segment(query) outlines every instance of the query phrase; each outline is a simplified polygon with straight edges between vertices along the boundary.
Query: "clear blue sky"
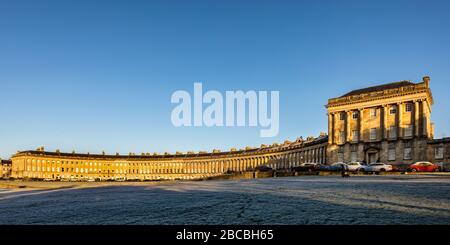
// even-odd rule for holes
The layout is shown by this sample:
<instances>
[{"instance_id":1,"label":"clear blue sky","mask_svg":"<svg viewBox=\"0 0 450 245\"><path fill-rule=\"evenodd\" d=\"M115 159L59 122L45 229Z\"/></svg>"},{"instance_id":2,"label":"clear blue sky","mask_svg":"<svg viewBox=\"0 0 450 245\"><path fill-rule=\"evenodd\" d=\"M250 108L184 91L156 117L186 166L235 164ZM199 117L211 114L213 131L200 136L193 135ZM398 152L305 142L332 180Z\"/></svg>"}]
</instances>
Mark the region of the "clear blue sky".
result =
<instances>
[{"instance_id":1,"label":"clear blue sky","mask_svg":"<svg viewBox=\"0 0 450 245\"><path fill-rule=\"evenodd\" d=\"M436 137L450 136L450 1L444 1L190 1L44 1L0 0L0 157L7 158L18 150L34 149L42 145L49 150L56 150L98 153L104 150L108 153L149 152L225 149L277 142L302 136L315 135L327 130L327 118L324 106L329 97L337 97L352 89L401 80L420 82L423 75L429 75L435 102L433 113ZM259 128L174 128L169 120L173 104L169 103L172 92L180 89L192 91L194 82L202 82L205 90L280 90L280 134L273 138L259 138Z\"/></svg>"}]
</instances>

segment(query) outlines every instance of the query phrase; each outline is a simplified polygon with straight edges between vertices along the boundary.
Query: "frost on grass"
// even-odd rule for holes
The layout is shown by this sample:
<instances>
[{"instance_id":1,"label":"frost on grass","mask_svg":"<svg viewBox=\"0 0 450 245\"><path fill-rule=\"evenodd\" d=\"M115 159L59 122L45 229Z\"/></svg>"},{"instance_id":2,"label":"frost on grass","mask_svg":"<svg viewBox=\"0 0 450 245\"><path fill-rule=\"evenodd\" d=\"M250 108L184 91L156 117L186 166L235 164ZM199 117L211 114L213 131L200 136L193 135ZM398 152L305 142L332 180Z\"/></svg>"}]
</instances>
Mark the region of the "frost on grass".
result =
<instances>
[{"instance_id":1,"label":"frost on grass","mask_svg":"<svg viewBox=\"0 0 450 245\"><path fill-rule=\"evenodd\" d=\"M310 176L312 177L301 177L240 180L159 183L150 185L128 186L112 186L84 189L65 189L48 191L16 191L0 190L0 224L450 224L450 177L442 176L355 176L350 178Z\"/></svg>"}]
</instances>

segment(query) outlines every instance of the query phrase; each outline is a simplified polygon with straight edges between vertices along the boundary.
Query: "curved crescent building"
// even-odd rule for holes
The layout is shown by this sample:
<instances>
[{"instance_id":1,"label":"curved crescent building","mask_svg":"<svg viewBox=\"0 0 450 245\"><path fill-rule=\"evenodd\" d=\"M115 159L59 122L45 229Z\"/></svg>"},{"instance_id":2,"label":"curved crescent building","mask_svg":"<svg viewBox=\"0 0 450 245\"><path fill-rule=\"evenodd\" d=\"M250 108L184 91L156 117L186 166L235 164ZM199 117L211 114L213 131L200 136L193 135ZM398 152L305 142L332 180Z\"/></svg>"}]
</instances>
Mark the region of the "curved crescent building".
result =
<instances>
[{"instance_id":1,"label":"curved crescent building","mask_svg":"<svg viewBox=\"0 0 450 245\"><path fill-rule=\"evenodd\" d=\"M42 150L20 152L13 156L13 162L12 177L21 178L56 179L68 179L77 180L86 179L109 180L149 180L172 179L195 179L221 175L225 173L252 171L259 166L267 166L277 170L287 170L304 162L311 162L326 163L326 148L328 140L326 135L316 138L311 138L305 141L299 139L294 142L287 141L281 145L263 146L259 148L225 152L199 153L155 155L142 154L138 155L126 155L82 154L72 153L46 152Z\"/></svg>"},{"instance_id":2,"label":"curved crescent building","mask_svg":"<svg viewBox=\"0 0 450 245\"><path fill-rule=\"evenodd\" d=\"M326 106L328 114L328 134L322 134L317 138L309 137L305 140L300 138L293 142L287 141L280 145L276 144L226 152L214 151L210 153L202 152L196 153L190 152L184 153L157 155L144 154L138 155L132 154L126 155L88 154L53 152L47 152L42 148L32 151L20 151L12 157L12 177L19 178L86 180L149 180L172 179L196 179L232 173L253 171L259 167L266 166L279 171L288 171L302 163L309 162L325 164L356 161L369 163L379 161L395 165L400 168L417 161L450 162L450 138L433 140L433 125L431 121L431 109L433 99L429 85L429 77L424 77L422 83L413 83L409 81L396 82L352 91L340 97L329 99Z\"/></svg>"}]
</instances>

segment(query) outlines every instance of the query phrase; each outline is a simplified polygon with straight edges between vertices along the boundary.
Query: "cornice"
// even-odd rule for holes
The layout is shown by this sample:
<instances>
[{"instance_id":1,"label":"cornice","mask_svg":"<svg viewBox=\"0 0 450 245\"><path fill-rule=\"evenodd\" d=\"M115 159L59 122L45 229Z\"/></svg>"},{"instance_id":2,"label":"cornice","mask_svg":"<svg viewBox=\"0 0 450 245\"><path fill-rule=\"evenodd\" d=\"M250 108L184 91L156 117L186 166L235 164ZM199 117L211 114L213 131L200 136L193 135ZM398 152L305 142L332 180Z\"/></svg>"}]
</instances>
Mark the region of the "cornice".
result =
<instances>
[{"instance_id":1,"label":"cornice","mask_svg":"<svg viewBox=\"0 0 450 245\"><path fill-rule=\"evenodd\" d=\"M331 108L341 106L350 105L350 104L367 102L396 97L409 95L416 94L425 93L431 105L433 103L433 99L431 91L425 82L420 83L407 86L403 86L398 88L388 89L380 91L359 94L350 96L334 98L329 99L326 108Z\"/></svg>"}]
</instances>

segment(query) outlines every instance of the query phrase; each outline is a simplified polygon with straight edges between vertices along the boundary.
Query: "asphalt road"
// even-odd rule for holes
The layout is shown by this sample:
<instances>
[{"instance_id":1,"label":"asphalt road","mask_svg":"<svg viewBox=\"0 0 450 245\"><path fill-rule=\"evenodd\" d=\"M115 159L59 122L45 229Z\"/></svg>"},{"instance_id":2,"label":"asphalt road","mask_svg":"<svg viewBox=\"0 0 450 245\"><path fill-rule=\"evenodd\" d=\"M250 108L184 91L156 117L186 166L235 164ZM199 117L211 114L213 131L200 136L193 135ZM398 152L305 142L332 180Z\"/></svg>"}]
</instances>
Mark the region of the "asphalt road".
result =
<instances>
[{"instance_id":1,"label":"asphalt road","mask_svg":"<svg viewBox=\"0 0 450 245\"><path fill-rule=\"evenodd\" d=\"M450 176L405 175L407 176L353 176L349 178L342 178L338 176L311 176L259 179L210 181L172 182L135 186L111 186L91 188L75 188L52 190L44 190L0 189L0 224L450 224Z\"/></svg>"}]
</instances>

